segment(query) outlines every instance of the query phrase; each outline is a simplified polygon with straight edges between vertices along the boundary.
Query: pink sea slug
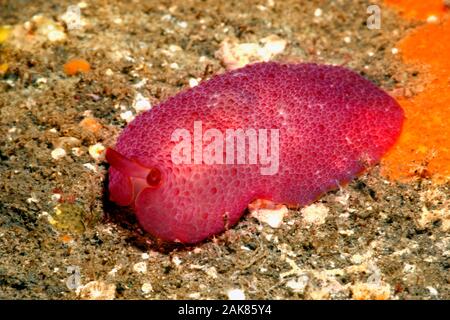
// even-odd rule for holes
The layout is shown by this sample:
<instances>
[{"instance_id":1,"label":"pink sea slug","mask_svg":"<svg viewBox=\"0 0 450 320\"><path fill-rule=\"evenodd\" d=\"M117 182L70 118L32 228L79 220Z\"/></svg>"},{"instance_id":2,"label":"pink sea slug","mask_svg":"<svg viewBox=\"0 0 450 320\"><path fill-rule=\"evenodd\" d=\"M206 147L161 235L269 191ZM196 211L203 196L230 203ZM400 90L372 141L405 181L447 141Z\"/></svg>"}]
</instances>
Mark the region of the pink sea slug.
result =
<instances>
[{"instance_id":1,"label":"pink sea slug","mask_svg":"<svg viewBox=\"0 0 450 320\"><path fill-rule=\"evenodd\" d=\"M257 63L212 78L195 87L178 94L139 116L123 130L114 149L107 149L106 159L110 164L109 194L111 200L122 206L133 206L140 224L145 230L163 240L195 243L221 232L236 223L244 213L247 205L258 198L291 205L305 205L315 200L323 193L349 181L368 166L377 162L395 142L401 131L404 115L396 101L373 84L356 73L342 67L312 64ZM229 132L256 133L256 140L252 140L249 133L241 146ZM226 149L234 143L235 149Z\"/></svg>"}]
</instances>

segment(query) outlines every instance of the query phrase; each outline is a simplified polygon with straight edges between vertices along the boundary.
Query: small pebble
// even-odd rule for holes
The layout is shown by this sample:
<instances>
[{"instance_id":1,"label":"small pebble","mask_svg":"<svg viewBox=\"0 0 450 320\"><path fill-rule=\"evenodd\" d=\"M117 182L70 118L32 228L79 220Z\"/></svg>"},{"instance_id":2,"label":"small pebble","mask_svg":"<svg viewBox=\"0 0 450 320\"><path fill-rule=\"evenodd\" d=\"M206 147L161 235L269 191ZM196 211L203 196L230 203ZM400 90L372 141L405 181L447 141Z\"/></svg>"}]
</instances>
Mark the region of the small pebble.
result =
<instances>
[{"instance_id":1,"label":"small pebble","mask_svg":"<svg viewBox=\"0 0 450 320\"><path fill-rule=\"evenodd\" d=\"M107 273L111 276L115 276L117 272L121 269L121 266L115 266L112 270Z\"/></svg>"},{"instance_id":2,"label":"small pebble","mask_svg":"<svg viewBox=\"0 0 450 320\"><path fill-rule=\"evenodd\" d=\"M135 97L135 99L133 103L133 107L136 111L137 113L141 112L146 111L152 108L150 101L141 94L139 93L137 93Z\"/></svg>"},{"instance_id":3,"label":"small pebble","mask_svg":"<svg viewBox=\"0 0 450 320\"><path fill-rule=\"evenodd\" d=\"M116 287L114 284L110 284L100 281L91 281L77 290L79 294L82 299L91 300L113 300L115 297Z\"/></svg>"},{"instance_id":4,"label":"small pebble","mask_svg":"<svg viewBox=\"0 0 450 320\"><path fill-rule=\"evenodd\" d=\"M126 111L120 114L120 118L124 120L128 123L129 123L134 120L135 117L134 116L132 112L133 111Z\"/></svg>"},{"instance_id":5,"label":"small pebble","mask_svg":"<svg viewBox=\"0 0 450 320\"><path fill-rule=\"evenodd\" d=\"M139 262L133 265L133 269L135 272L145 274L147 271L147 266L146 262Z\"/></svg>"},{"instance_id":6,"label":"small pebble","mask_svg":"<svg viewBox=\"0 0 450 320\"><path fill-rule=\"evenodd\" d=\"M153 289L151 284L147 282L142 285L141 290L144 294L149 294Z\"/></svg>"},{"instance_id":7,"label":"small pebble","mask_svg":"<svg viewBox=\"0 0 450 320\"><path fill-rule=\"evenodd\" d=\"M403 270L404 273L409 273L414 272L416 268L415 265L410 265L412 264L405 263Z\"/></svg>"},{"instance_id":8,"label":"small pebble","mask_svg":"<svg viewBox=\"0 0 450 320\"><path fill-rule=\"evenodd\" d=\"M148 80L145 78L143 79L137 83L133 85L134 88L139 89L145 86Z\"/></svg>"},{"instance_id":9,"label":"small pebble","mask_svg":"<svg viewBox=\"0 0 450 320\"><path fill-rule=\"evenodd\" d=\"M198 85L199 83L199 81L198 80L194 78L190 78L189 81L189 86L192 88Z\"/></svg>"},{"instance_id":10,"label":"small pebble","mask_svg":"<svg viewBox=\"0 0 450 320\"><path fill-rule=\"evenodd\" d=\"M105 75L110 76L111 76L115 73L109 68L105 71Z\"/></svg>"},{"instance_id":11,"label":"small pebble","mask_svg":"<svg viewBox=\"0 0 450 320\"><path fill-rule=\"evenodd\" d=\"M288 288L292 289L292 291L296 293L303 294L306 287L308 283L309 279L310 278L306 275L302 275L296 279L292 279L287 282L286 285Z\"/></svg>"},{"instance_id":12,"label":"small pebble","mask_svg":"<svg viewBox=\"0 0 450 320\"><path fill-rule=\"evenodd\" d=\"M217 279L218 277L218 273L215 267L210 267L205 270L207 271L205 271L208 276L214 279Z\"/></svg>"},{"instance_id":13,"label":"small pebble","mask_svg":"<svg viewBox=\"0 0 450 320\"><path fill-rule=\"evenodd\" d=\"M48 39L52 42L61 41L65 39L66 37L65 33L63 31L59 30L51 30L47 35Z\"/></svg>"},{"instance_id":14,"label":"small pebble","mask_svg":"<svg viewBox=\"0 0 450 320\"><path fill-rule=\"evenodd\" d=\"M61 194L57 193L56 194L52 194L51 199L53 202L58 202L61 198Z\"/></svg>"},{"instance_id":15,"label":"small pebble","mask_svg":"<svg viewBox=\"0 0 450 320\"><path fill-rule=\"evenodd\" d=\"M96 166L90 163L86 163L82 165L87 169L91 171L96 172L98 171Z\"/></svg>"},{"instance_id":16,"label":"small pebble","mask_svg":"<svg viewBox=\"0 0 450 320\"><path fill-rule=\"evenodd\" d=\"M177 266L179 266L182 262L182 261L178 256L174 256L172 259L172 262Z\"/></svg>"},{"instance_id":17,"label":"small pebble","mask_svg":"<svg viewBox=\"0 0 450 320\"><path fill-rule=\"evenodd\" d=\"M243 291L239 289L231 289L227 291L227 295L229 300L244 300L246 299L244 291Z\"/></svg>"},{"instance_id":18,"label":"small pebble","mask_svg":"<svg viewBox=\"0 0 450 320\"><path fill-rule=\"evenodd\" d=\"M184 21L181 21L177 23L178 26L184 29L187 28L188 24L188 23Z\"/></svg>"},{"instance_id":19,"label":"small pebble","mask_svg":"<svg viewBox=\"0 0 450 320\"><path fill-rule=\"evenodd\" d=\"M313 204L302 209L301 212L302 213L304 222L308 225L320 225L324 223L328 215L329 209L324 205L320 203L316 204Z\"/></svg>"},{"instance_id":20,"label":"small pebble","mask_svg":"<svg viewBox=\"0 0 450 320\"><path fill-rule=\"evenodd\" d=\"M103 160L103 159L105 155L105 147L100 143L96 143L98 144L92 145L90 146L88 150L91 157L97 161Z\"/></svg>"},{"instance_id":21,"label":"small pebble","mask_svg":"<svg viewBox=\"0 0 450 320\"><path fill-rule=\"evenodd\" d=\"M66 152L65 149L61 148L55 148L51 153L52 158L56 160L58 160L66 156Z\"/></svg>"},{"instance_id":22,"label":"small pebble","mask_svg":"<svg viewBox=\"0 0 450 320\"><path fill-rule=\"evenodd\" d=\"M438 296L438 292L434 287L428 286L427 288L432 296L436 296L434 297Z\"/></svg>"},{"instance_id":23,"label":"small pebble","mask_svg":"<svg viewBox=\"0 0 450 320\"><path fill-rule=\"evenodd\" d=\"M250 209L251 215L251 216L255 218L259 221L267 224L272 228L278 228L282 225L284 217L288 212L288 210L286 206L280 206L282 207L274 208L268 208L270 209L261 208L253 209L255 210Z\"/></svg>"},{"instance_id":24,"label":"small pebble","mask_svg":"<svg viewBox=\"0 0 450 320\"><path fill-rule=\"evenodd\" d=\"M25 201L30 204L33 203L39 203L39 200L35 197L36 196L32 194L32 196Z\"/></svg>"}]
</instances>

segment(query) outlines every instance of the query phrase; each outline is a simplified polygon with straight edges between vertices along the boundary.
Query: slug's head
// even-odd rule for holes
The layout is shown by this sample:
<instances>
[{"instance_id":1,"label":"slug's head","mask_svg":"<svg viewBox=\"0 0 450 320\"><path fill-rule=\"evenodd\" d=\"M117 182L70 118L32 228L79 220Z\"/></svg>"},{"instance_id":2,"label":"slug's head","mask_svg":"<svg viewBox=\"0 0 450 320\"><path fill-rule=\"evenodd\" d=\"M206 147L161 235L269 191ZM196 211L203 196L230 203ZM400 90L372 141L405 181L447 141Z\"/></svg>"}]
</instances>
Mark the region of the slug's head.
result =
<instances>
[{"instance_id":1,"label":"slug's head","mask_svg":"<svg viewBox=\"0 0 450 320\"><path fill-rule=\"evenodd\" d=\"M129 159L113 149L109 148L106 151L106 159L111 166L110 173L111 171L109 188L110 194L110 200L120 205L124 206L133 205L137 197L141 191L147 188L155 189L161 187L163 183L163 175L159 168L153 167L146 167L134 159Z\"/></svg>"},{"instance_id":2,"label":"slug's head","mask_svg":"<svg viewBox=\"0 0 450 320\"><path fill-rule=\"evenodd\" d=\"M151 166L144 165L134 158L127 157L112 149L107 149L106 158L110 165L109 174L109 194L110 200L122 206L131 206L134 210L141 226L148 232L163 240L187 243L195 243L221 231L227 226L235 224L248 203L248 200L238 202L224 199L224 194L234 195L231 189L219 190L220 186L224 185L223 180L232 178L234 173L230 168L228 176L214 175L209 170L218 170L211 166L201 166L189 165L182 167L175 166L169 161L158 161L153 158L155 164Z\"/></svg>"}]
</instances>

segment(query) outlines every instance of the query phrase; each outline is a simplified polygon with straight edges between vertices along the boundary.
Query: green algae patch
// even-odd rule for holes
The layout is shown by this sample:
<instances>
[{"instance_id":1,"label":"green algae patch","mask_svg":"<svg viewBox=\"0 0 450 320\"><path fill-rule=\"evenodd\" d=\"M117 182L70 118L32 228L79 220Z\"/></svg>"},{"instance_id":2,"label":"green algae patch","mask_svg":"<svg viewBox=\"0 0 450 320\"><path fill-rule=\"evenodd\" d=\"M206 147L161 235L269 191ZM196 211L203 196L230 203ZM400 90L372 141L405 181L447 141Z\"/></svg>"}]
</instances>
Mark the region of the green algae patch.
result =
<instances>
[{"instance_id":1,"label":"green algae patch","mask_svg":"<svg viewBox=\"0 0 450 320\"><path fill-rule=\"evenodd\" d=\"M67 203L56 206L54 213L50 218L49 216L49 221L53 226L62 231L77 233L83 233L86 229L87 220L86 218L87 214L80 205Z\"/></svg>"}]
</instances>

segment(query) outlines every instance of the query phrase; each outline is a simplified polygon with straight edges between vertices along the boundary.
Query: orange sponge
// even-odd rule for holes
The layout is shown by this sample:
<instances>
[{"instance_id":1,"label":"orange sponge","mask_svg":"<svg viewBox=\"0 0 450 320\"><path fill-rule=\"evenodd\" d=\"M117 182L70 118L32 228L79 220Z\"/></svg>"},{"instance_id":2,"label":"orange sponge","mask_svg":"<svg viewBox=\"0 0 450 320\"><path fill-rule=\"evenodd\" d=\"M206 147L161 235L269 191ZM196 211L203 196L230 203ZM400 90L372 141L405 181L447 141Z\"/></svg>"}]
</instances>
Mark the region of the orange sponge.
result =
<instances>
[{"instance_id":1,"label":"orange sponge","mask_svg":"<svg viewBox=\"0 0 450 320\"><path fill-rule=\"evenodd\" d=\"M75 75L79 73L85 73L90 71L90 66L89 62L83 59L79 59L75 58L70 60L65 64L64 65L64 71L66 74L70 76Z\"/></svg>"},{"instance_id":2,"label":"orange sponge","mask_svg":"<svg viewBox=\"0 0 450 320\"><path fill-rule=\"evenodd\" d=\"M421 78L425 86L424 90L411 98L402 97L398 99L405 112L406 119L400 140L383 161L383 171L388 177L402 180L411 178L415 176L430 177L437 182L444 182L450 180L450 46L450 17L446 17L440 24L428 24L418 27L402 40L398 44L404 63L415 64L421 69L428 72L423 72Z\"/></svg>"},{"instance_id":3,"label":"orange sponge","mask_svg":"<svg viewBox=\"0 0 450 320\"><path fill-rule=\"evenodd\" d=\"M438 18L444 15L448 10L445 6L443 0L385 0L385 3L400 12L401 15L408 19L412 19L425 20L429 17L434 16Z\"/></svg>"}]
</instances>

